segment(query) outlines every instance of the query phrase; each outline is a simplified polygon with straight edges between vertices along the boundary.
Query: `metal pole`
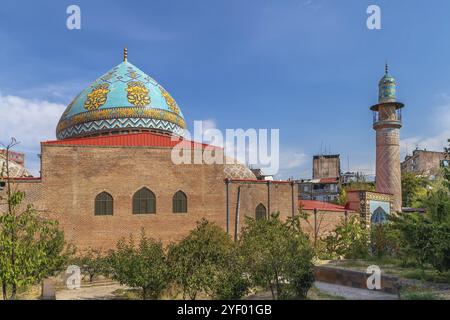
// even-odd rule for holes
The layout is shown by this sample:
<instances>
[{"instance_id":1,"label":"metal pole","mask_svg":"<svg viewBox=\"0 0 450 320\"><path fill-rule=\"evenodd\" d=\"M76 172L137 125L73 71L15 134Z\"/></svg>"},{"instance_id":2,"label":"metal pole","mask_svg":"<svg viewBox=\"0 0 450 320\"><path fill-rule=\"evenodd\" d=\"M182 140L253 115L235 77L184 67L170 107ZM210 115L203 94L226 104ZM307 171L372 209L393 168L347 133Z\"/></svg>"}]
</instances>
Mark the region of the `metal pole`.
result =
<instances>
[{"instance_id":1,"label":"metal pole","mask_svg":"<svg viewBox=\"0 0 450 320\"><path fill-rule=\"evenodd\" d=\"M235 222L235 228L234 241L237 242L238 236L238 232L239 218L240 200L241 186L238 186L237 199L236 211Z\"/></svg>"},{"instance_id":2,"label":"metal pole","mask_svg":"<svg viewBox=\"0 0 450 320\"><path fill-rule=\"evenodd\" d=\"M268 198L267 202L268 204L268 215L270 218L271 213L270 192L270 186L271 182L269 180L267 183L267 194Z\"/></svg>"},{"instance_id":3,"label":"metal pole","mask_svg":"<svg viewBox=\"0 0 450 320\"><path fill-rule=\"evenodd\" d=\"M314 212L314 245L316 244L317 238L317 232L318 234L317 227L317 210L315 207Z\"/></svg>"},{"instance_id":4,"label":"metal pole","mask_svg":"<svg viewBox=\"0 0 450 320\"><path fill-rule=\"evenodd\" d=\"M291 198L292 202L292 217L293 219L295 215L294 204L294 183L292 180L291 185L291 196L292 200Z\"/></svg>"},{"instance_id":5,"label":"metal pole","mask_svg":"<svg viewBox=\"0 0 450 320\"><path fill-rule=\"evenodd\" d=\"M229 236L230 213L229 198L229 187L230 181L228 178L225 180L226 190L226 231Z\"/></svg>"}]
</instances>

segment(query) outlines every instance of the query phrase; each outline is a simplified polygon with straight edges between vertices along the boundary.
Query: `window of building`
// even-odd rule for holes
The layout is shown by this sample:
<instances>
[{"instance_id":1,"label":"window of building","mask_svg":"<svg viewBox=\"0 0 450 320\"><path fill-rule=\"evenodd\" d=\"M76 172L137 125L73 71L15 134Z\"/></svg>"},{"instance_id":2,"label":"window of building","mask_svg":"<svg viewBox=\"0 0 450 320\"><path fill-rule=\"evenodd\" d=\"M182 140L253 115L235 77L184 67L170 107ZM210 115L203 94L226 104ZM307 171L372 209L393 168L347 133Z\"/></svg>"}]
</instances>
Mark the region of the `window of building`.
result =
<instances>
[{"instance_id":1,"label":"window of building","mask_svg":"<svg viewBox=\"0 0 450 320\"><path fill-rule=\"evenodd\" d=\"M95 215L113 215L113 198L110 194L106 192L101 192L103 193L98 194L95 199Z\"/></svg>"},{"instance_id":2,"label":"window of building","mask_svg":"<svg viewBox=\"0 0 450 320\"><path fill-rule=\"evenodd\" d=\"M152 214L156 213L156 201L155 194L151 191L148 189L144 187L136 192L133 197L133 214Z\"/></svg>"},{"instance_id":3,"label":"window of building","mask_svg":"<svg viewBox=\"0 0 450 320\"><path fill-rule=\"evenodd\" d=\"M173 197L173 213L187 213L187 197L185 193L181 191L179 191L175 193Z\"/></svg>"},{"instance_id":4,"label":"window of building","mask_svg":"<svg viewBox=\"0 0 450 320\"><path fill-rule=\"evenodd\" d=\"M265 206L261 203L256 207L255 214L255 216L256 220L263 219L267 217L267 211Z\"/></svg>"}]
</instances>

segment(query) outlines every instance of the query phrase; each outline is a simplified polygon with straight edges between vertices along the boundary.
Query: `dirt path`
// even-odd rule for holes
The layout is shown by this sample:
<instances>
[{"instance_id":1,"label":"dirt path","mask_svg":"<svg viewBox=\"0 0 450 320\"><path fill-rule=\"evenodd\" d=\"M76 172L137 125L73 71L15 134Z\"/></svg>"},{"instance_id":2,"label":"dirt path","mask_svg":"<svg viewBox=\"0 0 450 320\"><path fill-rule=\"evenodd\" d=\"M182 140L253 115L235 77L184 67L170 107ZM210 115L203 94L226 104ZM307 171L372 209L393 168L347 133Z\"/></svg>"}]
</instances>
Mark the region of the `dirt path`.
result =
<instances>
[{"instance_id":1,"label":"dirt path","mask_svg":"<svg viewBox=\"0 0 450 320\"><path fill-rule=\"evenodd\" d=\"M314 285L318 290L324 293L331 295L342 297L349 300L398 300L397 295L382 292L356 288L339 285L332 284L321 282L315 281Z\"/></svg>"},{"instance_id":2,"label":"dirt path","mask_svg":"<svg viewBox=\"0 0 450 320\"><path fill-rule=\"evenodd\" d=\"M118 298L114 296L113 292L119 289L123 289L127 288L118 284L114 284L112 285L92 287L86 287L78 289L71 290L67 289L61 290L56 292L56 300L113 300Z\"/></svg>"}]
</instances>

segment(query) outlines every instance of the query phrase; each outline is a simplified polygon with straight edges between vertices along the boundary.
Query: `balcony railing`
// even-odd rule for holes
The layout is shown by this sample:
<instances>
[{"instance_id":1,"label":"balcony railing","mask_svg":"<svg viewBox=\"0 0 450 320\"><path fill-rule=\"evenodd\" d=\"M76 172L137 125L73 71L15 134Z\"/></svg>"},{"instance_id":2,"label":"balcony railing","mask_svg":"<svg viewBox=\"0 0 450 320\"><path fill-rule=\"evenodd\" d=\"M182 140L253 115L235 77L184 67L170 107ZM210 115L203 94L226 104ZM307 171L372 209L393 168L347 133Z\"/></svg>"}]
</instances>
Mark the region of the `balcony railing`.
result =
<instances>
[{"instance_id":1,"label":"balcony railing","mask_svg":"<svg viewBox=\"0 0 450 320\"><path fill-rule=\"evenodd\" d=\"M385 116L382 118L380 117L380 113L376 111L373 111L373 124L377 123L381 121L393 121L402 122L402 113L401 109L396 109L394 115L392 116Z\"/></svg>"}]
</instances>

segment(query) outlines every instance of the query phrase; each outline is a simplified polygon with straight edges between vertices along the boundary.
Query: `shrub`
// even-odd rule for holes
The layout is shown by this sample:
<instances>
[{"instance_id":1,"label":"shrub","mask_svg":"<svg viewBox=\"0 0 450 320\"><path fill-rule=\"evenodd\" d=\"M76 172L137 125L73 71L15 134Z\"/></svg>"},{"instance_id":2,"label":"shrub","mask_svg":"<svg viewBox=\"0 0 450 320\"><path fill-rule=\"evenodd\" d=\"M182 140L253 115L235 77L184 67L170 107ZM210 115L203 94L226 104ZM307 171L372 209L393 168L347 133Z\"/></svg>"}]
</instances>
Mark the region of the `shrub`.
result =
<instances>
[{"instance_id":1,"label":"shrub","mask_svg":"<svg viewBox=\"0 0 450 320\"><path fill-rule=\"evenodd\" d=\"M351 259L367 257L368 253L369 234L362 224L359 217L354 216L346 221L342 220L333 233L329 235L324 239L325 245L325 250L327 255L332 258L347 258Z\"/></svg>"},{"instance_id":2,"label":"shrub","mask_svg":"<svg viewBox=\"0 0 450 320\"><path fill-rule=\"evenodd\" d=\"M314 254L307 236L301 231L300 227L299 218L291 219L285 223L281 222L278 214L272 214L268 219L254 220L256 219L247 218L245 227L243 228L239 242L245 265L253 286L261 286L265 288L270 288L273 299L298 298L305 298L308 291L314 282L312 259Z\"/></svg>"},{"instance_id":3,"label":"shrub","mask_svg":"<svg viewBox=\"0 0 450 320\"><path fill-rule=\"evenodd\" d=\"M378 258L387 257L398 257L400 249L400 233L394 228L392 223L386 222L387 223L376 224L372 224L370 232L370 251L372 255Z\"/></svg>"},{"instance_id":4,"label":"shrub","mask_svg":"<svg viewBox=\"0 0 450 320\"><path fill-rule=\"evenodd\" d=\"M142 289L142 297L144 300L148 298L156 299L160 297L163 291L168 287L169 281L169 270L167 262L161 242L158 242L153 239L145 237L143 232L139 243L136 247L132 238L127 242L123 239L118 242L116 249L110 252L108 259L113 278L123 284L133 287L137 287Z\"/></svg>"},{"instance_id":5,"label":"shrub","mask_svg":"<svg viewBox=\"0 0 450 320\"><path fill-rule=\"evenodd\" d=\"M237 300L242 298L247 293L251 283L245 273L245 269L243 264L243 260L238 249L236 247L226 260L220 273L218 273L213 290L213 298L221 300Z\"/></svg>"},{"instance_id":6,"label":"shrub","mask_svg":"<svg viewBox=\"0 0 450 320\"><path fill-rule=\"evenodd\" d=\"M83 274L89 277L89 282L92 282L95 276L103 273L104 274L108 272L107 267L107 260L105 256L100 249L89 248L83 251L82 251L81 255L74 260L74 264L79 265Z\"/></svg>"},{"instance_id":7,"label":"shrub","mask_svg":"<svg viewBox=\"0 0 450 320\"><path fill-rule=\"evenodd\" d=\"M233 252L233 243L227 234L218 226L204 219L198 223L197 228L190 232L188 236L178 243L170 245L168 252L168 256L170 268L174 282L181 288L184 300L187 297L195 301L199 293L203 293L214 296L216 290L216 295L231 297L239 291L232 284L240 285L238 278L225 272L228 260ZM231 281L221 287L217 284L221 281Z\"/></svg>"}]
</instances>

